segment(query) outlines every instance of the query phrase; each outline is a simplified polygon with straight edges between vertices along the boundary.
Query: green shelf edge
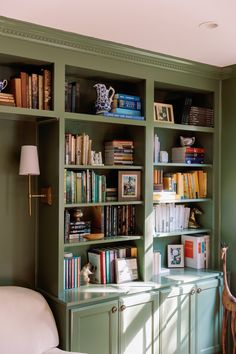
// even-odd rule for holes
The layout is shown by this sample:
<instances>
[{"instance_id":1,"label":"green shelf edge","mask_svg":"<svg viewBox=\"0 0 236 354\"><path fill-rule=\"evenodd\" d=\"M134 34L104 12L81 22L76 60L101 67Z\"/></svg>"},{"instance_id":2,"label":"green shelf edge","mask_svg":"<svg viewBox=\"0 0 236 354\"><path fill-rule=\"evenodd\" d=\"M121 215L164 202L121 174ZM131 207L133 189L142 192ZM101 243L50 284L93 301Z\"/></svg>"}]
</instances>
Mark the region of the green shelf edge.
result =
<instances>
[{"instance_id":1,"label":"green shelf edge","mask_svg":"<svg viewBox=\"0 0 236 354\"><path fill-rule=\"evenodd\" d=\"M80 241L76 240L65 243L64 244L64 248L77 247L82 247L88 245L92 245L96 244L97 245L105 243L122 242L136 240L142 239L144 237L142 236L118 236L116 237L105 237L104 239L88 241Z\"/></svg>"}]
</instances>

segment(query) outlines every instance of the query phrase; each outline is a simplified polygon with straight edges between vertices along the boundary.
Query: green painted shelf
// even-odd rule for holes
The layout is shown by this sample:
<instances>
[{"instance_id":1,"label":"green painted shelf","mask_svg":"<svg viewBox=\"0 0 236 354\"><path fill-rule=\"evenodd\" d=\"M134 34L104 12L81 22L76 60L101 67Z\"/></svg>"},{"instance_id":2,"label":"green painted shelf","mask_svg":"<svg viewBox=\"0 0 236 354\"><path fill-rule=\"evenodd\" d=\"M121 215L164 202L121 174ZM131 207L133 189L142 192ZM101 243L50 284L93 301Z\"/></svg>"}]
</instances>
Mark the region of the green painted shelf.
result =
<instances>
[{"instance_id":1,"label":"green painted shelf","mask_svg":"<svg viewBox=\"0 0 236 354\"><path fill-rule=\"evenodd\" d=\"M82 241L74 240L63 243L65 248L70 247L79 247L88 245L92 245L96 244L97 245L105 243L120 242L130 241L134 240L138 240L143 238L143 236L136 235L132 236L120 236L104 237L104 238L100 240L96 240L88 241L86 240Z\"/></svg>"},{"instance_id":2,"label":"green painted shelf","mask_svg":"<svg viewBox=\"0 0 236 354\"><path fill-rule=\"evenodd\" d=\"M85 207L98 206L102 206L119 205L139 205L143 204L143 201L116 201L112 202L105 202L87 203L81 203L65 204L64 207L67 208Z\"/></svg>"},{"instance_id":3,"label":"green painted shelf","mask_svg":"<svg viewBox=\"0 0 236 354\"><path fill-rule=\"evenodd\" d=\"M65 112L65 119L68 120L72 120L90 122L106 123L111 124L111 123L118 124L132 125L141 126L146 126L146 121L144 120L131 119L121 118L106 117L104 116L88 114L77 113Z\"/></svg>"},{"instance_id":4,"label":"green painted shelf","mask_svg":"<svg viewBox=\"0 0 236 354\"><path fill-rule=\"evenodd\" d=\"M190 229L178 230L171 232L162 233L158 233L154 235L154 238L169 237L183 235L195 234L204 233L210 233L211 231L211 229L204 228L201 228L197 229Z\"/></svg>"},{"instance_id":5,"label":"green painted shelf","mask_svg":"<svg viewBox=\"0 0 236 354\"><path fill-rule=\"evenodd\" d=\"M188 131L195 132L199 132L212 133L212 135L215 131L215 129L211 127L207 127L190 125L178 124L172 123L154 122L154 127L159 128L177 130Z\"/></svg>"},{"instance_id":6,"label":"green painted shelf","mask_svg":"<svg viewBox=\"0 0 236 354\"><path fill-rule=\"evenodd\" d=\"M211 164L194 164L178 163L171 163L173 162L167 163L163 163L159 162L152 165L155 167L184 167L193 168L191 167L198 168L213 168L213 165Z\"/></svg>"},{"instance_id":7,"label":"green painted shelf","mask_svg":"<svg viewBox=\"0 0 236 354\"><path fill-rule=\"evenodd\" d=\"M143 168L143 166L138 166L116 165L65 165L64 168L67 169L73 170L86 169L97 169L102 170L100 169L107 170L142 170Z\"/></svg>"},{"instance_id":8,"label":"green painted shelf","mask_svg":"<svg viewBox=\"0 0 236 354\"><path fill-rule=\"evenodd\" d=\"M169 203L167 204L174 203L191 203L204 202L208 202L213 200L210 198L199 198L197 199L183 199L175 200L157 201L153 200L153 204L158 204Z\"/></svg>"}]
</instances>

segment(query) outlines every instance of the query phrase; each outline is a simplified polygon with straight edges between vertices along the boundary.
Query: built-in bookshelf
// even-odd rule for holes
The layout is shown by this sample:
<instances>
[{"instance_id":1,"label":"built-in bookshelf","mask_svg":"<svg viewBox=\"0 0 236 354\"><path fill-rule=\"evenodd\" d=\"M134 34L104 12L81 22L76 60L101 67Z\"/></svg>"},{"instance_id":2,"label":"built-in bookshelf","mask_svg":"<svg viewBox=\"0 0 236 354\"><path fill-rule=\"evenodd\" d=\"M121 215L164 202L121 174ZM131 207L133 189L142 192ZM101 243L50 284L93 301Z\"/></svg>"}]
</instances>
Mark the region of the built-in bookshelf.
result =
<instances>
[{"instance_id":1,"label":"built-in bookshelf","mask_svg":"<svg viewBox=\"0 0 236 354\"><path fill-rule=\"evenodd\" d=\"M166 248L168 244L177 244L181 243L181 235L195 235L208 234L213 238L214 223L213 222L214 209L213 196L213 182L214 166L213 149L215 136L214 119L214 102L212 92L198 92L175 87L162 88L161 84L156 83L154 91L154 101L173 106L173 112L172 121L158 121L154 115L154 126L153 130L154 138L154 156L153 171L154 193L153 203L154 217L154 241L153 246L155 250L161 250L164 268L167 265ZM175 161L181 156L176 154L181 149L181 136L189 140L195 139L192 149L188 148L189 153L185 161ZM190 223L190 212L197 208L201 214L196 216L196 227L189 227ZM166 151L168 155L168 161L161 161L159 157L155 156L155 150ZM196 125L194 119L194 110L190 107L195 106L204 107L195 111L207 112L204 120L204 116L199 117L196 113ZM170 190L166 194L166 198L159 191L154 189ZM178 222L181 214L182 222ZM159 225L161 217L163 225ZM199 185L203 184L204 188ZM157 145L155 149L155 142ZM162 178L160 182L160 175Z\"/></svg>"}]
</instances>

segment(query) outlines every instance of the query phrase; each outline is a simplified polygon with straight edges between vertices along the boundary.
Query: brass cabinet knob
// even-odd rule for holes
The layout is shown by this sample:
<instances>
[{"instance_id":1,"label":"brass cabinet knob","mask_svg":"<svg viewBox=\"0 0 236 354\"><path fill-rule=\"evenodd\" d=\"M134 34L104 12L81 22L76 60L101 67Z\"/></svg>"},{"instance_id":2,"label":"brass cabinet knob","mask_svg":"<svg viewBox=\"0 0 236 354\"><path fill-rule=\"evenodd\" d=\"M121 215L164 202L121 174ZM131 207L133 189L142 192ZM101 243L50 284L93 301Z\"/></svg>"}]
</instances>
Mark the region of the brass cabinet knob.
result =
<instances>
[{"instance_id":1,"label":"brass cabinet knob","mask_svg":"<svg viewBox=\"0 0 236 354\"><path fill-rule=\"evenodd\" d=\"M192 289L190 292L191 295L194 295L195 293L195 289Z\"/></svg>"},{"instance_id":2,"label":"brass cabinet knob","mask_svg":"<svg viewBox=\"0 0 236 354\"><path fill-rule=\"evenodd\" d=\"M113 314L114 313L117 312L117 307L115 306L113 306L111 310Z\"/></svg>"},{"instance_id":3,"label":"brass cabinet knob","mask_svg":"<svg viewBox=\"0 0 236 354\"><path fill-rule=\"evenodd\" d=\"M201 293L202 289L200 288L198 288L197 291L198 294Z\"/></svg>"},{"instance_id":4,"label":"brass cabinet knob","mask_svg":"<svg viewBox=\"0 0 236 354\"><path fill-rule=\"evenodd\" d=\"M124 311L126 308L126 306L125 305L121 305L120 310L120 311Z\"/></svg>"}]
</instances>

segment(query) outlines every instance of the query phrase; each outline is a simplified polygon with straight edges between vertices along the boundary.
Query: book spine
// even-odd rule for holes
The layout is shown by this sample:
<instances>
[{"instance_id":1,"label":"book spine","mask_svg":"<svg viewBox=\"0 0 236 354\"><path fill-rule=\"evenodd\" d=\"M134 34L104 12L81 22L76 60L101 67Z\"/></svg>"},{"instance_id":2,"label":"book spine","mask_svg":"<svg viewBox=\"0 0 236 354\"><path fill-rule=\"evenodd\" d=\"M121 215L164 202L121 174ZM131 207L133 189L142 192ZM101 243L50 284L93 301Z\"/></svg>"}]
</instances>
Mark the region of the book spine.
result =
<instances>
[{"instance_id":1,"label":"book spine","mask_svg":"<svg viewBox=\"0 0 236 354\"><path fill-rule=\"evenodd\" d=\"M140 96L131 95L116 93L114 96L115 99L125 100L136 101L140 101Z\"/></svg>"},{"instance_id":2,"label":"book spine","mask_svg":"<svg viewBox=\"0 0 236 354\"><path fill-rule=\"evenodd\" d=\"M134 110L122 108L114 108L110 111L113 113L124 114L124 115L133 116L141 116L141 114L140 110Z\"/></svg>"},{"instance_id":3,"label":"book spine","mask_svg":"<svg viewBox=\"0 0 236 354\"><path fill-rule=\"evenodd\" d=\"M141 102L139 101L125 100L119 99L115 99L112 104L112 108L121 108L133 110L137 110L140 111L141 109Z\"/></svg>"}]
</instances>

